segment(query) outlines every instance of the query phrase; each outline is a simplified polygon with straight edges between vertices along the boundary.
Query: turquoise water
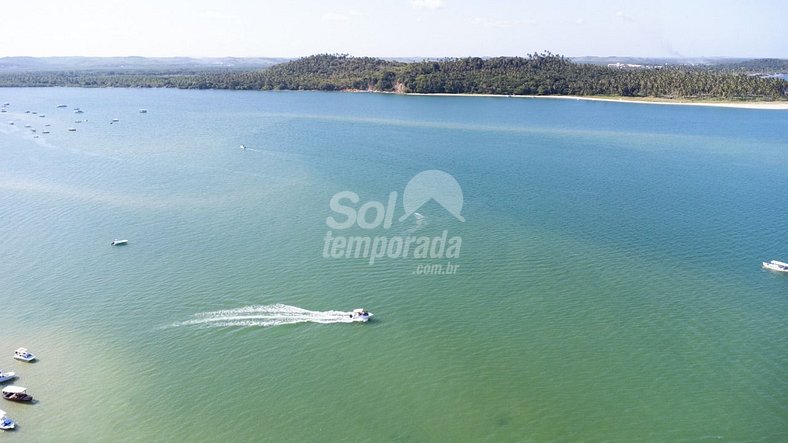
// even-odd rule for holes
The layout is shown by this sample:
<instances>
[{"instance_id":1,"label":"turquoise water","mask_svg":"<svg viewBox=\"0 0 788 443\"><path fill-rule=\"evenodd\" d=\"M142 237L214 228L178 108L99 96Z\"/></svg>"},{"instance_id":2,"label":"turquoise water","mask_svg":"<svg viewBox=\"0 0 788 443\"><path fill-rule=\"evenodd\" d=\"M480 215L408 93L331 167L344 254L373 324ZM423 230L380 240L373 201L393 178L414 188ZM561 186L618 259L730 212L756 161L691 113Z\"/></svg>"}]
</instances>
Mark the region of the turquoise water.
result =
<instances>
[{"instance_id":1,"label":"turquoise water","mask_svg":"<svg viewBox=\"0 0 788 443\"><path fill-rule=\"evenodd\" d=\"M0 306L0 369L17 371L37 404L0 404L20 427L1 436L9 441L717 441L788 441L788 277L759 269L762 260L788 259L788 112L537 99L402 96L369 94L98 89L1 89L0 103L11 103L0 117ZM463 240L456 274L417 275L419 264L446 264L446 259L383 258L370 267L367 260L322 257L330 200L336 192L351 190L364 202L386 202L391 191L400 193L413 175L431 168L449 172L462 187L464 224L433 202L420 209L423 219L397 220L404 211L398 199L392 228L370 230L371 235L435 237L445 230ZM362 306L376 314L369 324L347 323L343 313ZM12 361L11 353L23 345L41 357L34 365ZM110 247L114 238L130 239L127 247Z\"/></svg>"}]
</instances>

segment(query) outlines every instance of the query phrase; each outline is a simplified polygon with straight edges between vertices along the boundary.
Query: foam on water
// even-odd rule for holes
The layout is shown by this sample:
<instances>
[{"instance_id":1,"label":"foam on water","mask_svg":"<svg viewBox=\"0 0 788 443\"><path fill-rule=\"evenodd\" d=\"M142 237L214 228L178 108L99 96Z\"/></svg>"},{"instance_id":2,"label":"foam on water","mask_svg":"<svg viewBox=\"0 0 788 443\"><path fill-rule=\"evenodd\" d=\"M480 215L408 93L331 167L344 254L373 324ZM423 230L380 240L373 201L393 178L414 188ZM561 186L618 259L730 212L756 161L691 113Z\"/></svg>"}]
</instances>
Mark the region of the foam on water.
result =
<instances>
[{"instance_id":1,"label":"foam on water","mask_svg":"<svg viewBox=\"0 0 788 443\"><path fill-rule=\"evenodd\" d=\"M254 305L234 309L213 311L194 314L189 320L174 323L171 327L186 326L223 327L248 327L252 326L269 327L289 324L308 323L330 324L335 323L353 323L349 312L333 310L327 311L312 311L297 307L283 304L275 304L271 305Z\"/></svg>"}]
</instances>

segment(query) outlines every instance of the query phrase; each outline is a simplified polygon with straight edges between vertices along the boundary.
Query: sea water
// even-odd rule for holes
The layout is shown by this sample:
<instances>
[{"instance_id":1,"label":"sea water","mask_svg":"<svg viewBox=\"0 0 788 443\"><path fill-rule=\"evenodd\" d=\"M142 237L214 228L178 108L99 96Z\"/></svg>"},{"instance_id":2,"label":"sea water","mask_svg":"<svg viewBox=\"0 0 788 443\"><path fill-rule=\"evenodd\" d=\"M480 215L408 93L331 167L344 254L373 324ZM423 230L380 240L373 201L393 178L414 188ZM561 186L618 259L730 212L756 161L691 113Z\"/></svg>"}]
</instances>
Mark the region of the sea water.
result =
<instances>
[{"instance_id":1,"label":"sea water","mask_svg":"<svg viewBox=\"0 0 788 443\"><path fill-rule=\"evenodd\" d=\"M0 124L0 369L14 370L37 403L1 405L20 426L1 437L14 441L788 441L788 276L762 270L761 261L788 259L788 112L542 99L406 96L355 93L192 91L156 89L49 89L0 89L0 103L10 102ZM455 236L462 240L459 256L363 258L323 255L329 217L343 218L330 208L331 197L346 190L359 196L353 209L397 195L390 227L354 228L333 234L391 238ZM403 191L420 171L445 171L461 188L461 221L434 200L403 221ZM14 348L26 346L40 358L32 365L11 360ZM349 311L362 306L375 314L368 324L350 322ZM109 246L115 238L130 240L127 246Z\"/></svg>"}]
</instances>

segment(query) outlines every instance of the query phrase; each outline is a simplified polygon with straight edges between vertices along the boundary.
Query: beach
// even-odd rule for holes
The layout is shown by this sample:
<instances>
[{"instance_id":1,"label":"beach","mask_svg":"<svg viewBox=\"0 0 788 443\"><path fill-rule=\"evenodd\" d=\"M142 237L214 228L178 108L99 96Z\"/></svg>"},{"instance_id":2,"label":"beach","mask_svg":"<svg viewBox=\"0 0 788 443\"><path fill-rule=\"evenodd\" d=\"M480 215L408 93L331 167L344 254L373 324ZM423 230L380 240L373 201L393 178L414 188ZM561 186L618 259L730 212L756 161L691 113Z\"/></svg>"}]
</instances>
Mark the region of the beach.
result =
<instances>
[{"instance_id":1,"label":"beach","mask_svg":"<svg viewBox=\"0 0 788 443\"><path fill-rule=\"evenodd\" d=\"M788 110L788 101L777 102L757 101L744 102L730 101L691 101L671 100L655 98L600 97L592 96L550 95L511 95L489 94L468 94L434 93L427 94L423 93L405 93L402 95L431 96L475 97L512 98L539 99L576 100L609 102L660 105L697 106L717 107L766 110ZM389 92L382 92L388 94L392 94Z\"/></svg>"}]
</instances>

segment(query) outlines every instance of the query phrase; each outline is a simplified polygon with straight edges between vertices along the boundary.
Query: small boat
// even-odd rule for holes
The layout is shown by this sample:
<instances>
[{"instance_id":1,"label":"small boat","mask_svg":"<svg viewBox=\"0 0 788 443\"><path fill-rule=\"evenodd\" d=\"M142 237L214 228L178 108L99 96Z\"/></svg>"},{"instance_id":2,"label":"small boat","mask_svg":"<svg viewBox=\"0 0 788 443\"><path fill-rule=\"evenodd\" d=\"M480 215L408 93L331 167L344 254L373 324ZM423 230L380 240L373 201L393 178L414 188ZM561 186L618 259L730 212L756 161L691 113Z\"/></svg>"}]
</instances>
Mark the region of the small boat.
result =
<instances>
[{"instance_id":1,"label":"small boat","mask_svg":"<svg viewBox=\"0 0 788 443\"><path fill-rule=\"evenodd\" d=\"M50 134L50 131L46 130L42 131L42 134Z\"/></svg>"},{"instance_id":2,"label":"small boat","mask_svg":"<svg viewBox=\"0 0 788 443\"><path fill-rule=\"evenodd\" d=\"M14 122L8 122L9 125L14 125Z\"/></svg>"},{"instance_id":3,"label":"small boat","mask_svg":"<svg viewBox=\"0 0 788 443\"><path fill-rule=\"evenodd\" d=\"M12 385L13 386L8 386L2 389L2 397L7 400L11 401L26 402L32 401L33 397L26 392L26 388Z\"/></svg>"},{"instance_id":4,"label":"small boat","mask_svg":"<svg viewBox=\"0 0 788 443\"><path fill-rule=\"evenodd\" d=\"M26 128L30 128L33 126L29 124L28 124L23 126Z\"/></svg>"},{"instance_id":5,"label":"small boat","mask_svg":"<svg viewBox=\"0 0 788 443\"><path fill-rule=\"evenodd\" d=\"M28 110L25 111L26 114L30 114L30 111Z\"/></svg>"},{"instance_id":6,"label":"small boat","mask_svg":"<svg viewBox=\"0 0 788 443\"><path fill-rule=\"evenodd\" d=\"M141 109L140 108L139 113L147 113L147 109Z\"/></svg>"},{"instance_id":7,"label":"small boat","mask_svg":"<svg viewBox=\"0 0 788 443\"><path fill-rule=\"evenodd\" d=\"M8 418L5 411L1 410L0 411L0 430L11 430L15 428L15 423L12 419Z\"/></svg>"},{"instance_id":8,"label":"small boat","mask_svg":"<svg viewBox=\"0 0 788 443\"><path fill-rule=\"evenodd\" d=\"M76 131L76 128L71 127L67 129L69 130L67 131L74 132Z\"/></svg>"},{"instance_id":9,"label":"small boat","mask_svg":"<svg viewBox=\"0 0 788 443\"><path fill-rule=\"evenodd\" d=\"M783 262L775 260L773 260L768 263L766 262L762 262L762 267L769 270L780 272L784 272L788 273L788 263Z\"/></svg>"},{"instance_id":10,"label":"small boat","mask_svg":"<svg viewBox=\"0 0 788 443\"><path fill-rule=\"evenodd\" d=\"M370 313L362 308L358 308L353 310L349 315L352 320L356 322L367 322L374 314Z\"/></svg>"},{"instance_id":11,"label":"small boat","mask_svg":"<svg viewBox=\"0 0 788 443\"><path fill-rule=\"evenodd\" d=\"M123 239L123 240L116 239L110 243L112 244L110 245L115 246L124 245L128 244L128 240Z\"/></svg>"},{"instance_id":12,"label":"small boat","mask_svg":"<svg viewBox=\"0 0 788 443\"><path fill-rule=\"evenodd\" d=\"M65 104L61 104L57 105L57 108L65 108L68 106Z\"/></svg>"},{"instance_id":13,"label":"small boat","mask_svg":"<svg viewBox=\"0 0 788 443\"><path fill-rule=\"evenodd\" d=\"M42 118L47 116L43 114L39 114L38 117Z\"/></svg>"},{"instance_id":14,"label":"small boat","mask_svg":"<svg viewBox=\"0 0 788 443\"><path fill-rule=\"evenodd\" d=\"M240 144L240 148L241 150L245 150L246 148L247 147L243 144Z\"/></svg>"},{"instance_id":15,"label":"small boat","mask_svg":"<svg viewBox=\"0 0 788 443\"><path fill-rule=\"evenodd\" d=\"M31 114L35 115L38 113L36 111L32 111Z\"/></svg>"},{"instance_id":16,"label":"small boat","mask_svg":"<svg viewBox=\"0 0 788 443\"><path fill-rule=\"evenodd\" d=\"M0 112L5 113L6 111L6 109L4 108L0 108Z\"/></svg>"},{"instance_id":17,"label":"small boat","mask_svg":"<svg viewBox=\"0 0 788 443\"><path fill-rule=\"evenodd\" d=\"M15 372L4 372L0 369L0 383L8 381L13 379L17 377L16 376Z\"/></svg>"},{"instance_id":18,"label":"small boat","mask_svg":"<svg viewBox=\"0 0 788 443\"><path fill-rule=\"evenodd\" d=\"M110 124L113 124L119 122L119 119L117 118L113 118Z\"/></svg>"},{"instance_id":19,"label":"small boat","mask_svg":"<svg viewBox=\"0 0 788 443\"><path fill-rule=\"evenodd\" d=\"M32 360L36 359L36 356L28 351L26 348L22 348L20 347L15 351L14 355L14 359L27 362L31 362Z\"/></svg>"},{"instance_id":20,"label":"small boat","mask_svg":"<svg viewBox=\"0 0 788 443\"><path fill-rule=\"evenodd\" d=\"M82 114L85 112L80 109L75 109L74 112L76 114Z\"/></svg>"}]
</instances>

